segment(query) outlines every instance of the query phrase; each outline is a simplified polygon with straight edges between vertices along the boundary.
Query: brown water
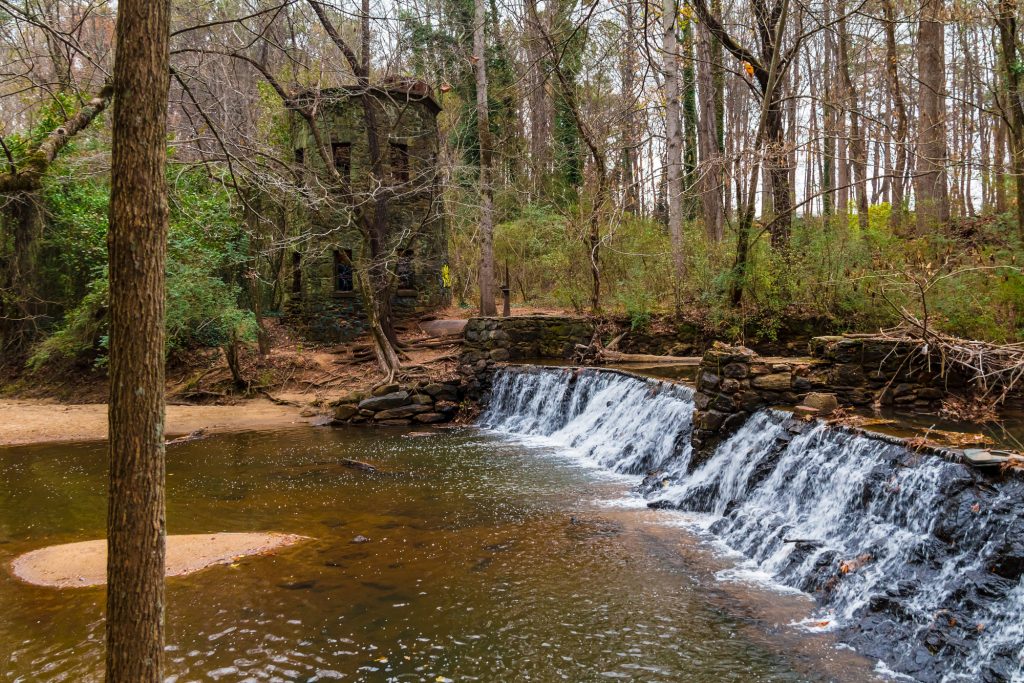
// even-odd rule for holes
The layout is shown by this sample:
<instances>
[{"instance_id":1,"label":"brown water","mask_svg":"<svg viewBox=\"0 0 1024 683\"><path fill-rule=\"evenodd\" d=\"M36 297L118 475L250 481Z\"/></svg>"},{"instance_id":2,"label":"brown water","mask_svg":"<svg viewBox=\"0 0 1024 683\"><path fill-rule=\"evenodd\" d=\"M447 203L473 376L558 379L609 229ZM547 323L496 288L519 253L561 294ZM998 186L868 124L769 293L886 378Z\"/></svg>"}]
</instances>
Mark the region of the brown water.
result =
<instances>
[{"instance_id":1,"label":"brown water","mask_svg":"<svg viewBox=\"0 0 1024 683\"><path fill-rule=\"evenodd\" d=\"M169 533L272 530L310 535L314 540L269 557L248 559L168 581L168 672L170 681L444 681L874 681L871 664L834 645L827 635L808 635L788 624L808 614L807 599L714 578L729 563L676 523L674 515L622 503L633 480L588 469L555 452L471 429L442 431L411 438L405 432L308 429L272 434L227 435L172 448L168 452ZM0 662L0 681L90 681L102 679L103 588L58 590L25 585L5 570L17 554L45 545L102 537L104 524L105 466L103 445L64 445L0 449ZM375 475L337 465L344 456L370 462L381 468Z\"/></svg>"}]
</instances>

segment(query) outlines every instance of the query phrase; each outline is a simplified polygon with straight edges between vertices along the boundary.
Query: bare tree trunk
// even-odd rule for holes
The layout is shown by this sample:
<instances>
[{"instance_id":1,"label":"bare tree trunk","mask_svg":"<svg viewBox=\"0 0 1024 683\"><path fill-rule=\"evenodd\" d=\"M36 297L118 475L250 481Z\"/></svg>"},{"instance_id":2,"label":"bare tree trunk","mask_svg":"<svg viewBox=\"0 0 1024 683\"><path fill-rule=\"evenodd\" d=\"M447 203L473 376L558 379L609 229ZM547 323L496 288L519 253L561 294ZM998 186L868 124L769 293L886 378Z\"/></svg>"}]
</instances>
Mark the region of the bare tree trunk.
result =
<instances>
[{"instance_id":1,"label":"bare tree trunk","mask_svg":"<svg viewBox=\"0 0 1024 683\"><path fill-rule=\"evenodd\" d=\"M375 191L357 211L357 223L370 252L370 262L360 279L363 307L368 319L376 347L376 354L382 369L390 380L401 368L396 348L398 344L391 300L394 290L395 279L388 262L394 256L390 242L389 199L388 192ZM362 92L360 99L369 152L371 177L383 186L386 176L384 149L381 139L382 133L377 103L370 81L371 59L370 0L362 0L360 14L360 49L358 57L327 15L323 4L317 0L307 0L330 38L346 59ZM305 116L314 136L320 134L315 120L309 111L299 111ZM337 170L326 155L329 150L318 144L324 157L325 166L337 175Z\"/></svg>"},{"instance_id":2,"label":"bare tree trunk","mask_svg":"<svg viewBox=\"0 0 1024 683\"><path fill-rule=\"evenodd\" d=\"M596 179L596 187L593 204L588 221L588 242L592 289L591 294L591 311L596 314L600 312L601 288L600 249L601 242L600 229L609 198L609 188L606 155L595 132L585 117L578 101L574 83L567 78L559 57L559 51L550 35L540 26L540 30L560 88L560 93L574 121L577 131L590 152Z\"/></svg>"},{"instance_id":3,"label":"bare tree trunk","mask_svg":"<svg viewBox=\"0 0 1024 683\"><path fill-rule=\"evenodd\" d=\"M1006 142L1006 132L1007 126L1005 121L1001 119L996 122L992 170L994 176L995 192L995 209L997 213L1004 213L1007 209L1006 186L1005 169L1004 165Z\"/></svg>"},{"instance_id":4,"label":"bare tree trunk","mask_svg":"<svg viewBox=\"0 0 1024 683\"><path fill-rule=\"evenodd\" d=\"M157 683L163 681L164 633L165 508L164 413L165 268L168 210L165 175L167 103L168 99L170 0L120 0L117 11L110 211L109 250L110 307L110 353L108 547L106 637L106 680L110 683Z\"/></svg>"},{"instance_id":5,"label":"bare tree trunk","mask_svg":"<svg viewBox=\"0 0 1024 683\"><path fill-rule=\"evenodd\" d=\"M723 207L723 159L718 147L719 140L716 107L716 97L712 66L713 54L711 48L714 40L701 26L697 27L697 76L698 80L699 116L698 141L700 158L699 174L705 231L709 240L718 243L723 239L725 218Z\"/></svg>"},{"instance_id":6,"label":"bare tree trunk","mask_svg":"<svg viewBox=\"0 0 1024 683\"><path fill-rule=\"evenodd\" d=\"M1000 0L997 22L1000 36L1001 58L1006 85L1004 96L1006 107L1007 140L1011 159L1010 165L1014 178L1016 193L1018 232L1024 237L1024 82L1020 69L1020 52L1018 45L1017 0Z\"/></svg>"},{"instance_id":7,"label":"bare tree trunk","mask_svg":"<svg viewBox=\"0 0 1024 683\"><path fill-rule=\"evenodd\" d=\"M551 103L548 91L548 79L544 70L545 50L543 37L542 18L538 15L537 0L525 0L526 34L526 53L528 61L529 112L531 175L533 192L539 195L544 186L550 171L551 151Z\"/></svg>"},{"instance_id":8,"label":"bare tree trunk","mask_svg":"<svg viewBox=\"0 0 1024 683\"><path fill-rule=\"evenodd\" d=\"M945 100L946 90L944 29L943 20L944 0L922 0L918 38L919 98L918 139L915 181L915 207L919 234L933 230L948 222L950 217L946 165L947 160Z\"/></svg>"},{"instance_id":9,"label":"bare tree trunk","mask_svg":"<svg viewBox=\"0 0 1024 683\"><path fill-rule=\"evenodd\" d=\"M5 266L0 272L0 349L19 358L20 352L26 350L36 336L36 317L42 310L37 288L37 267L38 255L43 229L43 217L40 208L41 196L38 191L20 191L5 199L0 200L0 249L6 242L11 248L9 254L0 250L0 265Z\"/></svg>"},{"instance_id":10,"label":"bare tree trunk","mask_svg":"<svg viewBox=\"0 0 1024 683\"><path fill-rule=\"evenodd\" d=\"M686 273L682 223L683 215L683 180L681 111L679 81L679 64L677 35L678 5L676 0L666 0L663 6L663 62L664 84L666 106L665 110L667 198L667 221L671 242L675 299L677 309L680 304L681 289Z\"/></svg>"},{"instance_id":11,"label":"bare tree trunk","mask_svg":"<svg viewBox=\"0 0 1024 683\"><path fill-rule=\"evenodd\" d=\"M837 143L837 116L834 69L835 49L832 32L826 31L824 37L823 79L824 83L823 108L822 195L823 213L826 227L832 227L832 217L837 213L836 181ZM826 22L830 21L829 7L827 2L824 7Z\"/></svg>"},{"instance_id":12,"label":"bare tree trunk","mask_svg":"<svg viewBox=\"0 0 1024 683\"><path fill-rule=\"evenodd\" d=\"M867 229L868 224L867 163L867 152L866 141L862 130L857 93L850 74L849 35L847 29L845 2L839 2L837 11L841 14L838 22L839 42L839 67L843 83L844 97L844 110L848 111L850 136L848 147L852 161L858 217L858 223L861 229Z\"/></svg>"},{"instance_id":13,"label":"bare tree trunk","mask_svg":"<svg viewBox=\"0 0 1024 683\"><path fill-rule=\"evenodd\" d=\"M480 158L479 170L481 252L480 256L479 279L480 302L479 311L482 316L496 316L494 272L494 256L493 239L494 223L493 196L491 183L492 167L491 133L489 122L485 40L485 26L486 14L483 0L475 0L474 34L473 38L475 67L477 128Z\"/></svg>"},{"instance_id":14,"label":"bare tree trunk","mask_svg":"<svg viewBox=\"0 0 1024 683\"><path fill-rule=\"evenodd\" d=\"M624 22L628 37L625 42L621 68L623 106L625 110L623 125L623 148L621 158L622 205L624 211L635 215L640 213L640 194L637 179L637 153L639 134L639 119L636 103L635 83L637 72L637 62L635 46L637 42L636 19L636 0L625 0L624 11Z\"/></svg>"},{"instance_id":15,"label":"bare tree trunk","mask_svg":"<svg viewBox=\"0 0 1024 683\"><path fill-rule=\"evenodd\" d=\"M883 7L885 18L884 26L886 35L886 76L896 118L896 129L895 133L896 159L891 183L892 191L890 225L895 230L900 230L905 214L905 192L904 177L907 165L907 147L908 117L897 68L898 60L895 32L895 19L894 0L884 0Z\"/></svg>"}]
</instances>

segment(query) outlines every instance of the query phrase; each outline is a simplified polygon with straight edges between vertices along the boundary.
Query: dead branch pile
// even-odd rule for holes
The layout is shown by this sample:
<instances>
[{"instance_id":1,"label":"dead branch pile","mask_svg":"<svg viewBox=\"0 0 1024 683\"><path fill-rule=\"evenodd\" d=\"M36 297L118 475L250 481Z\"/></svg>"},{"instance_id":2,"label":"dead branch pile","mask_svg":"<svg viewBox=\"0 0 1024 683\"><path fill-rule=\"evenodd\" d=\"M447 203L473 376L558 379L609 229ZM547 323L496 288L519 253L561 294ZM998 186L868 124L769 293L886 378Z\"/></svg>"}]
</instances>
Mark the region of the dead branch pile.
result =
<instances>
[{"instance_id":1,"label":"dead branch pile","mask_svg":"<svg viewBox=\"0 0 1024 683\"><path fill-rule=\"evenodd\" d=\"M944 378L949 370L956 370L972 380L978 398L987 398L997 404L1001 403L1018 384L1024 375L1024 343L1004 344L964 339L942 333L903 309L904 325L880 332L882 337L917 346L921 354L925 356L930 366L933 358L940 363L939 372Z\"/></svg>"}]
</instances>

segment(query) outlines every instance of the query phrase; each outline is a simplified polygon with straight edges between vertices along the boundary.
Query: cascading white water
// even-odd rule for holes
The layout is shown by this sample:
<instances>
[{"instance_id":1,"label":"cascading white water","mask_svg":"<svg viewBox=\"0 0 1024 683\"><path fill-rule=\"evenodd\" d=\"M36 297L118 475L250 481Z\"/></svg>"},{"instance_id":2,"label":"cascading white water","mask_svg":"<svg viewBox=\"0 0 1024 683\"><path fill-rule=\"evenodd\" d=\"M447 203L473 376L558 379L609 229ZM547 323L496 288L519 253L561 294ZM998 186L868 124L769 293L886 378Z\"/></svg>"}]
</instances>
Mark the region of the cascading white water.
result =
<instances>
[{"instance_id":1,"label":"cascading white water","mask_svg":"<svg viewBox=\"0 0 1024 683\"><path fill-rule=\"evenodd\" d=\"M603 467L622 473L638 474L660 467L670 459L688 462L690 451L689 437L693 408L692 391L686 387L642 379L615 372L560 368L507 368L496 375L489 407L480 419L481 426L512 434L546 437L551 443L573 449Z\"/></svg>"},{"instance_id":2,"label":"cascading white water","mask_svg":"<svg viewBox=\"0 0 1024 683\"><path fill-rule=\"evenodd\" d=\"M988 571L1003 546L1019 505L1020 487L989 488L963 511L962 492L973 502L972 480L964 467L933 456L910 454L902 447L836 430L821 424L790 439L782 415L764 412L755 415L692 474L657 494L658 503L720 515L711 531L778 581L817 595L825 610L819 617L847 627L874 613L899 622L911 637L903 642L886 644L886 650L896 650L903 671L934 681L935 659L943 655L941 681L1024 680L1024 588Z\"/></svg>"},{"instance_id":3,"label":"cascading white water","mask_svg":"<svg viewBox=\"0 0 1024 683\"><path fill-rule=\"evenodd\" d=\"M488 427L517 434L546 436L555 443L583 451L596 462L617 471L635 473L658 468L669 485L650 494L652 506L682 508L712 515L711 531L778 582L813 594L822 608L816 622L826 622L861 651L920 681L971 681L1024 683L1024 586L1021 581L1024 534L1024 484L1017 479L990 485L961 465L819 424L799 432L784 414L765 410L755 415L695 471L690 472L691 392L675 385L593 370L507 369L496 376L491 404L481 422Z\"/></svg>"}]
</instances>

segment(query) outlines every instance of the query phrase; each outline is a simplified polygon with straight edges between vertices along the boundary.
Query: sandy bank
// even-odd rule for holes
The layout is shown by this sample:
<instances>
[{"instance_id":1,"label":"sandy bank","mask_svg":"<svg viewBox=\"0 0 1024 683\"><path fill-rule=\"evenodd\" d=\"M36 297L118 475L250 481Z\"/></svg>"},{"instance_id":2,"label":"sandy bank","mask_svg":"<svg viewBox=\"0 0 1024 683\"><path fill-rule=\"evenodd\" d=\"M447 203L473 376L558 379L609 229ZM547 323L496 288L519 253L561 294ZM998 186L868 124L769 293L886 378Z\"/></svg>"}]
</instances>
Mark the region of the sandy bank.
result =
<instances>
[{"instance_id":1,"label":"sandy bank","mask_svg":"<svg viewBox=\"0 0 1024 683\"><path fill-rule=\"evenodd\" d=\"M0 400L0 446L55 442L104 440L107 436L107 406L103 404L76 404L68 405L36 400ZM250 400L237 405L223 406L193 406L171 405L167 406L167 420L166 433L168 438L193 432L202 429L209 433L278 429L309 424L310 419L301 417L298 408L276 404L266 400Z\"/></svg>"},{"instance_id":2,"label":"sandy bank","mask_svg":"<svg viewBox=\"0 0 1024 683\"><path fill-rule=\"evenodd\" d=\"M229 564L241 557L262 554L297 543L306 538L298 535L275 533L219 533L213 534L177 535L167 537L166 575L170 577L190 574L216 564ZM11 571L21 580L38 585L60 588L95 586L105 584L107 552L105 539L46 547L20 555L11 565Z\"/></svg>"}]
</instances>

